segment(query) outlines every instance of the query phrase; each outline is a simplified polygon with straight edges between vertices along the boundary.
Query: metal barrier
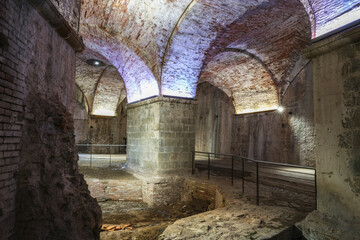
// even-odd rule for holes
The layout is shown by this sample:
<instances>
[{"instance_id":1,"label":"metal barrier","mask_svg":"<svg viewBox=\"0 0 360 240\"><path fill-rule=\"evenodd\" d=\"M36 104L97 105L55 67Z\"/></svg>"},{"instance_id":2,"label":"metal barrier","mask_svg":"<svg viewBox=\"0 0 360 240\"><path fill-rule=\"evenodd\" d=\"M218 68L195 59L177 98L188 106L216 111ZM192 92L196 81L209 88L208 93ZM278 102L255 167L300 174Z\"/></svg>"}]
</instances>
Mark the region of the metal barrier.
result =
<instances>
[{"instance_id":1,"label":"metal barrier","mask_svg":"<svg viewBox=\"0 0 360 240\"><path fill-rule=\"evenodd\" d=\"M203 160L207 160L207 170L208 180L210 180L211 170L211 156L214 156L214 158L225 157L231 159L231 184L234 185L235 171L235 161L241 161L241 170L242 188L242 192L245 193L245 166L251 164L255 164L254 174L255 172L256 194L256 201L258 206L260 203L260 199L259 186L260 182L259 169L260 165L265 166L271 166L267 169L272 169L273 172L279 171L282 172L290 172L306 176L311 179L309 180L304 178L301 180L309 181L313 181L315 189L314 188L315 200L315 210L317 207L317 188L316 169L312 167L273 162L257 160L252 159L237 155L231 154L224 154L211 152L193 151L192 154L192 174L195 175L195 154L203 154L208 158ZM290 169L300 169L313 171L313 173L304 173L288 170ZM270 179L276 180L274 177L270 177ZM275 175L271 173L267 175ZM295 177L287 177L290 179ZM285 175L278 175L283 177ZM279 178L278 180L284 180ZM296 179L301 179L300 177Z\"/></svg>"},{"instance_id":2,"label":"metal barrier","mask_svg":"<svg viewBox=\"0 0 360 240\"><path fill-rule=\"evenodd\" d=\"M126 154L126 145L106 144L76 144L77 153L80 154L88 154L89 156L89 164L91 168L95 159L98 163L101 160L107 160L109 161L107 165L112 168L112 162L114 155Z\"/></svg>"}]
</instances>

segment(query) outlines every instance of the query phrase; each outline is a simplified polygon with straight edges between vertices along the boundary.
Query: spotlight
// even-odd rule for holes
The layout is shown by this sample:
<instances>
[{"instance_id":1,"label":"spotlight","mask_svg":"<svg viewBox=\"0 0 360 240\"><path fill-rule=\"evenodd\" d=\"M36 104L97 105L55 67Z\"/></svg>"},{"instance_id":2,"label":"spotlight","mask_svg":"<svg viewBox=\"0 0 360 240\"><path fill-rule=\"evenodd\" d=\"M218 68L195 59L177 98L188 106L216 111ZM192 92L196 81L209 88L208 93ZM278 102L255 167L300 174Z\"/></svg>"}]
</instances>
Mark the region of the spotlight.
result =
<instances>
[{"instance_id":1,"label":"spotlight","mask_svg":"<svg viewBox=\"0 0 360 240\"><path fill-rule=\"evenodd\" d=\"M281 113L285 111L283 110L285 110L283 106L279 106L277 109L278 112Z\"/></svg>"},{"instance_id":2,"label":"spotlight","mask_svg":"<svg viewBox=\"0 0 360 240\"><path fill-rule=\"evenodd\" d=\"M97 67L104 66L105 66L105 63L99 60L95 59L88 59L87 62L89 65Z\"/></svg>"}]
</instances>

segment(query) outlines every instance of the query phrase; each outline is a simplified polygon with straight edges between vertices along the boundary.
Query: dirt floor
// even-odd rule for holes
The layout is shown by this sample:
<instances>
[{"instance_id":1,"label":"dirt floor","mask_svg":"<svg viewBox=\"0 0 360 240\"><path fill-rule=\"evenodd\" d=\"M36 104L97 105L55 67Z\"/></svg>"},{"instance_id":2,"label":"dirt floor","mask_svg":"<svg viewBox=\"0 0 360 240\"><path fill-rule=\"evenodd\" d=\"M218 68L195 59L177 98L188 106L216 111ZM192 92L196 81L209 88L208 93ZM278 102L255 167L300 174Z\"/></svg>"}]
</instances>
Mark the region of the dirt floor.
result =
<instances>
[{"instance_id":1,"label":"dirt floor","mask_svg":"<svg viewBox=\"0 0 360 240\"><path fill-rule=\"evenodd\" d=\"M150 207L146 204L142 202L111 201L99 202L103 212L103 224L106 226L110 226L119 225L126 226L130 225L127 229L115 231L105 231L101 232L101 240L110 240L121 239L125 240L130 239L138 239L147 240L158 239L158 236L164 231L167 226L171 225L175 221L182 218L190 216L207 211L210 202L202 200L194 200L190 202L181 202L177 204L169 205L163 205L155 207Z\"/></svg>"}]
</instances>

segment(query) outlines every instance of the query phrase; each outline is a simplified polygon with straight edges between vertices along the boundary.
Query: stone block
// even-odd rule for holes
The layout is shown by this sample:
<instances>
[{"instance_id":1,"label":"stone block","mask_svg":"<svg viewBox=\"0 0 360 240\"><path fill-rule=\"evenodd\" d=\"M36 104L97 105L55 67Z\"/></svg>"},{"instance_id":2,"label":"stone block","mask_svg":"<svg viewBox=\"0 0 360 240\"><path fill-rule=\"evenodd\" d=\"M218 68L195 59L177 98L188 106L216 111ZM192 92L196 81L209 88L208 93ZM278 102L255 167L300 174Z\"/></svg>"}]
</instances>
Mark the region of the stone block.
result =
<instances>
[{"instance_id":1,"label":"stone block","mask_svg":"<svg viewBox=\"0 0 360 240\"><path fill-rule=\"evenodd\" d=\"M165 173L171 171L174 173L178 172L180 164L176 163L180 155L186 154L180 158L184 161L192 161L184 151L192 151L186 145L196 142L194 134L189 134L189 123L193 121L187 119L184 124L181 117L184 111L190 112L194 106L187 101L176 99L158 97L153 99L142 102L129 106L128 115L129 122L150 109L152 110L153 117L146 119L146 122L142 122L140 128L133 129L129 123L128 132L136 132L136 134L128 134L128 142L137 146L135 154L131 145L128 150L128 157L130 164L132 170L142 172L153 172L157 174ZM189 140L183 141L184 137ZM142 139L147 139L144 141L139 141ZM144 167L149 169L140 169ZM157 165L155 168L155 162Z\"/></svg>"}]
</instances>

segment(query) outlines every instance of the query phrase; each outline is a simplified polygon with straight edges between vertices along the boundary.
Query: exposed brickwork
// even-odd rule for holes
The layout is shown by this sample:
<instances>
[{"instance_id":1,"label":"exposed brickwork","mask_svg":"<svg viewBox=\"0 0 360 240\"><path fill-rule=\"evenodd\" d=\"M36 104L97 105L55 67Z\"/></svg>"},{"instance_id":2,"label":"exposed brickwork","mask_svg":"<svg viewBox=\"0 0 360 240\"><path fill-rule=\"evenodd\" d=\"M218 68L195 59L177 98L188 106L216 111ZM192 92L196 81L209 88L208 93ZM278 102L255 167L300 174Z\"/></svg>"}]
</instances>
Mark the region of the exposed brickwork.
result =
<instances>
[{"instance_id":1,"label":"exposed brickwork","mask_svg":"<svg viewBox=\"0 0 360 240\"><path fill-rule=\"evenodd\" d=\"M205 53L208 49L212 41L216 39L218 33L223 31L225 27L244 14L251 8L255 8L264 1L234 1L230 0L222 1L217 1L203 0L195 3L184 18L172 38L170 47L167 53L162 75L161 84L162 93L168 95L191 97L195 97L196 83L201 71ZM199 16L212 16L210 17L199 18Z\"/></svg>"},{"instance_id":2,"label":"exposed brickwork","mask_svg":"<svg viewBox=\"0 0 360 240\"><path fill-rule=\"evenodd\" d=\"M216 204L216 193L218 189L217 185L212 185L204 182L200 182L195 180L190 179L186 179L184 182L184 188L182 194L182 200L185 201L191 201L192 199L196 199L205 200L209 201L212 207L214 208Z\"/></svg>"},{"instance_id":3,"label":"exposed brickwork","mask_svg":"<svg viewBox=\"0 0 360 240\"><path fill-rule=\"evenodd\" d=\"M212 69L221 69L232 68L223 61L219 61L217 55L223 52L225 48L233 48L253 54L257 58L245 63L242 70L243 76L250 76L254 79L258 79L257 72L264 73L268 72L273 82L266 80L261 84L261 88L272 89L278 84L278 93L283 94L294 76L294 67L306 64L299 54L309 43L312 29L313 36L333 29L336 24L340 26L349 20L344 18L359 12L360 7L356 1L333 1L281 0L240 2L232 0L220 1L159 1L118 1L103 0L99 1L83 1L82 22L81 32L88 47L102 55L117 68L125 81L129 102L160 94L171 96L194 97L197 83L204 70L206 77L201 77L201 81L209 81L214 85L219 87L231 97L241 111L244 97L242 87L230 87L239 84L240 77L234 77L233 71L224 71L217 77L209 77L206 72L210 63ZM264 104L261 100L252 102L259 106L247 106L249 111L255 107L265 109L269 105L275 105L277 91L272 90L270 94L258 95L258 99L267 99L268 103ZM252 64L255 60L260 60L260 64ZM212 16L211 18L198 16Z\"/></svg>"},{"instance_id":4,"label":"exposed brickwork","mask_svg":"<svg viewBox=\"0 0 360 240\"><path fill-rule=\"evenodd\" d=\"M346 1L338 0L327 1L323 0L309 0L312 10L315 15L315 21L316 23L314 31L315 32L314 36L319 36L326 33L341 27L353 21L357 20L360 13L360 4L358 0L350 0Z\"/></svg>"},{"instance_id":5,"label":"exposed brickwork","mask_svg":"<svg viewBox=\"0 0 360 240\"><path fill-rule=\"evenodd\" d=\"M25 63L26 45L26 33L21 30L13 27L18 21L24 23L25 19L21 18L21 4L16 1L0 1L0 32L1 36L0 57L0 227L0 235L4 239L12 239L15 229L15 200L17 180L16 177L19 161L22 122L19 117L23 112L25 89L25 71L24 67Z\"/></svg>"},{"instance_id":6,"label":"exposed brickwork","mask_svg":"<svg viewBox=\"0 0 360 240\"><path fill-rule=\"evenodd\" d=\"M295 66L303 66L307 63L301 57L301 50L310 44L311 30L308 18L302 4L298 1L273 0L262 4L246 13L238 19L230 24L224 31L219 33L216 39L212 41L211 45L206 52L202 73L200 77L200 81L208 81L223 90L229 97L233 97L238 114L243 106L248 109L269 109L273 106L277 106L277 91L274 84L278 85L280 93L284 91L294 76L292 72ZM243 81L248 81L253 78L256 86L246 88L242 87ZM228 61L236 54L233 52L222 52L228 47L233 51L239 51L234 61ZM236 63L240 69L234 73L234 63ZM215 74L216 78L208 75L214 73L213 69L216 69ZM244 59L244 53L253 60ZM246 100L250 94L251 95L251 101ZM264 91L264 89L273 89L270 91ZM244 83L245 87L250 85Z\"/></svg>"},{"instance_id":7,"label":"exposed brickwork","mask_svg":"<svg viewBox=\"0 0 360 240\"><path fill-rule=\"evenodd\" d=\"M125 86L123 81L116 68L112 67L108 67L102 74L101 77L98 81L97 87L95 93L92 109L92 114L96 115L100 115L108 113L113 113L114 115L119 104L123 101L126 96Z\"/></svg>"},{"instance_id":8,"label":"exposed brickwork","mask_svg":"<svg viewBox=\"0 0 360 240\"><path fill-rule=\"evenodd\" d=\"M15 205L20 203L22 199L15 200L15 195L19 196L18 178L22 171L32 172L31 168L26 170L19 169L19 165L33 159L24 157L20 152L28 151L29 145L24 144L24 139L29 137L23 129L38 125L34 120L36 116L31 107L33 103L28 95L41 95L43 99L56 99L58 104L70 107L72 99L75 75L75 55L74 51L37 12L25 0L7 1L1 0L0 5L0 110L0 219L0 237L6 239L13 239L15 232ZM32 149L32 154L40 154L41 149L39 146ZM31 208L27 208L21 213L26 214ZM75 157L67 159L75 162ZM27 231L28 236L32 235L31 231ZM47 177L45 173L38 176ZM25 121L25 119L34 119L31 121ZM34 196L39 197L34 191ZM39 143L42 147L45 143ZM29 217L26 221L31 222Z\"/></svg>"},{"instance_id":9,"label":"exposed brickwork","mask_svg":"<svg viewBox=\"0 0 360 240\"><path fill-rule=\"evenodd\" d=\"M147 203L152 206L156 205L176 203L181 200L181 193L183 189L184 183L185 178L181 177L177 177L165 176L167 177L149 176L140 175L136 176L142 181L142 189L143 201Z\"/></svg>"},{"instance_id":10,"label":"exposed brickwork","mask_svg":"<svg viewBox=\"0 0 360 240\"><path fill-rule=\"evenodd\" d=\"M159 91L158 83L150 69L142 59L130 48L126 46L117 38L115 38L110 34L97 26L90 26L86 25L81 27L81 34L87 47L102 54L111 64L117 68L125 83L127 90L127 97L129 102L133 102L142 99L158 95Z\"/></svg>"},{"instance_id":11,"label":"exposed brickwork","mask_svg":"<svg viewBox=\"0 0 360 240\"><path fill-rule=\"evenodd\" d=\"M91 113L93 104L96 85L100 78L106 67L106 66L95 67L88 64L86 62L87 59L98 59L101 60L95 56L97 55L89 54L88 54L86 59L82 58L80 54L80 59L77 59L76 64L76 83L85 95L87 101L89 105L89 110ZM76 55L79 57L79 54Z\"/></svg>"},{"instance_id":12,"label":"exposed brickwork","mask_svg":"<svg viewBox=\"0 0 360 240\"><path fill-rule=\"evenodd\" d=\"M179 18L191 0L186 0L164 1L160 0L142 1L131 0L125 1L120 1L104 0L98 1L84 0L82 7L82 21L84 25L97 26L109 33L115 38L120 37L122 44L131 49L142 59L146 62L146 66L151 69L156 79L159 79L162 59L168 40Z\"/></svg>"},{"instance_id":13,"label":"exposed brickwork","mask_svg":"<svg viewBox=\"0 0 360 240\"><path fill-rule=\"evenodd\" d=\"M217 55L213 61L207 66L207 68L200 78L200 81L207 81L225 92L233 102L237 114L250 112L263 111L269 109L276 109L279 104L278 97L277 87L272 77L259 61L254 58L242 53L232 52L228 52Z\"/></svg>"},{"instance_id":14,"label":"exposed brickwork","mask_svg":"<svg viewBox=\"0 0 360 240\"><path fill-rule=\"evenodd\" d=\"M80 12L81 0L51 0L52 3L56 6L58 10L61 14L71 26L74 30L78 31L79 30L80 18Z\"/></svg>"},{"instance_id":15,"label":"exposed brickwork","mask_svg":"<svg viewBox=\"0 0 360 240\"><path fill-rule=\"evenodd\" d=\"M119 102L120 104L126 96L126 92L124 82L117 69L111 66L111 63L107 61L104 57L93 51L87 49L83 52L77 54L76 69L76 83L84 93L89 106L89 111L90 113L101 108L115 111ZM106 66L91 66L86 61L90 59L96 59L102 61ZM97 100L94 104L94 101L95 96Z\"/></svg>"},{"instance_id":16,"label":"exposed brickwork","mask_svg":"<svg viewBox=\"0 0 360 240\"><path fill-rule=\"evenodd\" d=\"M142 194L142 185L140 180L114 180L108 179L108 180L92 178L84 178L89 186L90 193L94 197L99 201L106 200L134 201L143 201Z\"/></svg>"}]
</instances>

